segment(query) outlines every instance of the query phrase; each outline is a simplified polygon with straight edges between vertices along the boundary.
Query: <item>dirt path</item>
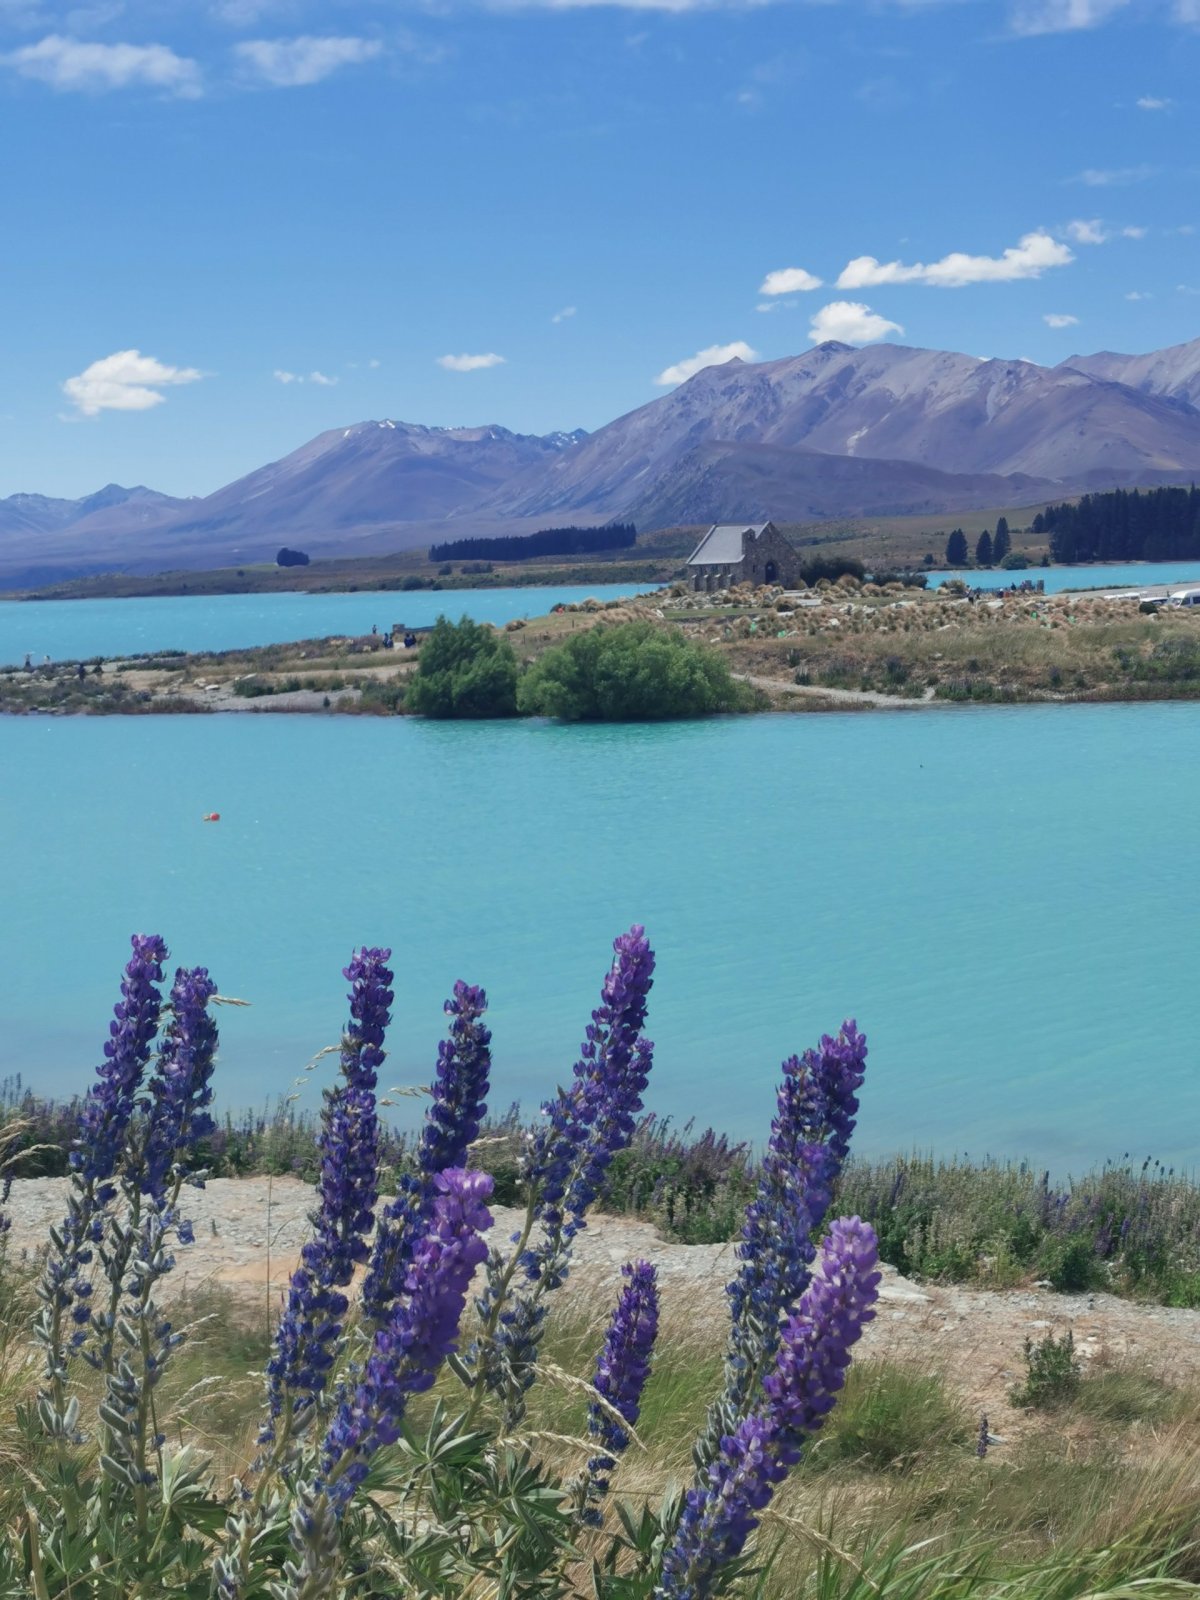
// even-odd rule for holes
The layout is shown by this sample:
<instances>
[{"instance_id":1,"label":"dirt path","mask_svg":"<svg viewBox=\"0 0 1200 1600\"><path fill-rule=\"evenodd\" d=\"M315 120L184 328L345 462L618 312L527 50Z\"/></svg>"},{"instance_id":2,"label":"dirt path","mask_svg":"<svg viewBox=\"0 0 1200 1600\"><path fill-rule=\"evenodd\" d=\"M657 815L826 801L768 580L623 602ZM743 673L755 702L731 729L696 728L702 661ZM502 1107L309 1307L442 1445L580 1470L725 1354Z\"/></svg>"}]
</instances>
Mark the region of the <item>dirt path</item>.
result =
<instances>
[{"instance_id":1,"label":"dirt path","mask_svg":"<svg viewBox=\"0 0 1200 1600\"><path fill-rule=\"evenodd\" d=\"M934 690L927 690L921 698L896 696L874 691L860 691L814 685L805 685L756 675L734 672L732 677L769 693L779 693L804 696L840 704L896 709L918 709L934 703Z\"/></svg>"},{"instance_id":2,"label":"dirt path","mask_svg":"<svg viewBox=\"0 0 1200 1600\"><path fill-rule=\"evenodd\" d=\"M999 1433L1020 1431L1023 1419L1007 1405L1007 1389L1022 1376L1024 1340L1071 1328L1083 1362L1130 1360L1173 1382L1200 1381L1200 1311L1140 1305L1103 1294L1066 1296L1039 1289L991 1291L913 1283L885 1268L877 1318L867 1331L864 1351L931 1365L945 1374L975 1409L987 1412ZM195 1221L195 1245L179 1249L175 1279L180 1289L218 1283L256 1303L283 1286L306 1236L314 1190L294 1178L213 1179L205 1190L188 1193L186 1211ZM576 1243L576 1267L565 1294L586 1297L599 1310L614 1299L624 1261L645 1258L658 1267L665 1316L720 1351L725 1337L724 1287L738 1267L732 1244L687 1246L661 1240L652 1225L618 1216L596 1215ZM44 1246L48 1227L63 1218L67 1185L63 1178L16 1181L7 1207L13 1220L8 1247L13 1258L31 1261ZM516 1211L494 1206L496 1237L507 1239L519 1221Z\"/></svg>"}]
</instances>

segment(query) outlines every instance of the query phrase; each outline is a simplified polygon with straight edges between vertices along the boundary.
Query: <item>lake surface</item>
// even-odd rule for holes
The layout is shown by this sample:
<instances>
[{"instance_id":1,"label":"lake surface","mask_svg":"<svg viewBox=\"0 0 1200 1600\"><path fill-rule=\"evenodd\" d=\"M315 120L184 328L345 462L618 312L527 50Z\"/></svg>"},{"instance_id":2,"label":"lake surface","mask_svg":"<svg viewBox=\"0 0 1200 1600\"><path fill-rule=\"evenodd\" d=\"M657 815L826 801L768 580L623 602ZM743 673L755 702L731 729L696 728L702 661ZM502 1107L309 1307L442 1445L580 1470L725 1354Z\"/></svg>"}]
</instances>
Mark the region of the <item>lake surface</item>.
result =
<instances>
[{"instance_id":1,"label":"lake surface","mask_svg":"<svg viewBox=\"0 0 1200 1600\"><path fill-rule=\"evenodd\" d=\"M501 589L320 594L284 593L0 603L0 665L23 662L27 653L39 664L47 654L56 661L172 649L192 652L250 647L342 633L363 634L399 623L408 628L430 625L442 614L501 624L514 618L542 615L557 603L577 602L590 596L616 598L639 593L645 585L595 585Z\"/></svg>"},{"instance_id":2,"label":"lake surface","mask_svg":"<svg viewBox=\"0 0 1200 1600\"><path fill-rule=\"evenodd\" d=\"M386 1084L429 1081L444 997L459 975L490 990L497 1063L492 1104L536 1103L568 1076L617 931L643 920L660 955L649 1030L659 1046L649 1104L759 1140L768 1132L779 1060L855 1014L872 1042L859 1148L879 1152L915 1146L1030 1156L1064 1170L1128 1151L1193 1165L1200 1158L1195 1011L1197 897L1189 881L1200 769L1200 705L946 708L927 712L722 719L694 724L568 728L536 722L449 725L401 719L263 717L0 719L0 856L7 914L0 925L0 1070L55 1094L84 1089L99 1054L131 931L161 931L179 962L209 964L224 993L252 1000L251 1010L223 1010L219 1097L237 1107L286 1091L307 1058L338 1037L344 1012L342 969L357 942L394 946L397 995Z\"/></svg>"},{"instance_id":3,"label":"lake surface","mask_svg":"<svg viewBox=\"0 0 1200 1600\"><path fill-rule=\"evenodd\" d=\"M1182 586L1188 584L1200 584L1200 561L1182 562L1036 567L1014 571L968 569L929 573L930 587L935 587L952 578L961 578L972 586L987 589L1000 589L1025 579L1044 582L1046 593L1057 593L1067 589L1097 588L1108 589L1139 589L1156 585Z\"/></svg>"}]
</instances>

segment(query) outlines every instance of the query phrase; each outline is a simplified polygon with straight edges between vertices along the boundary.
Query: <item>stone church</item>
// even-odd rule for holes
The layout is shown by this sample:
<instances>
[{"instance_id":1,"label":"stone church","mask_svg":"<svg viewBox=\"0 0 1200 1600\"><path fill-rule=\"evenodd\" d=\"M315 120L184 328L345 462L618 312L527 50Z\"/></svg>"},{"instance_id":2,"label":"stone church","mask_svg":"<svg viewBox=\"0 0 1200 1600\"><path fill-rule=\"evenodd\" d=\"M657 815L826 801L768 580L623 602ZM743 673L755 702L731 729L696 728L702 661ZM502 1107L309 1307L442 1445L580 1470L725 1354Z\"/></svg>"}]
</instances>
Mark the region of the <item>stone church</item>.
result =
<instances>
[{"instance_id":1,"label":"stone church","mask_svg":"<svg viewBox=\"0 0 1200 1600\"><path fill-rule=\"evenodd\" d=\"M742 525L734 524L714 525L705 535L687 561L687 577L693 590L699 592L723 590L744 581L755 585L776 584L791 588L800 581L801 560L798 554L769 520L762 524Z\"/></svg>"}]
</instances>

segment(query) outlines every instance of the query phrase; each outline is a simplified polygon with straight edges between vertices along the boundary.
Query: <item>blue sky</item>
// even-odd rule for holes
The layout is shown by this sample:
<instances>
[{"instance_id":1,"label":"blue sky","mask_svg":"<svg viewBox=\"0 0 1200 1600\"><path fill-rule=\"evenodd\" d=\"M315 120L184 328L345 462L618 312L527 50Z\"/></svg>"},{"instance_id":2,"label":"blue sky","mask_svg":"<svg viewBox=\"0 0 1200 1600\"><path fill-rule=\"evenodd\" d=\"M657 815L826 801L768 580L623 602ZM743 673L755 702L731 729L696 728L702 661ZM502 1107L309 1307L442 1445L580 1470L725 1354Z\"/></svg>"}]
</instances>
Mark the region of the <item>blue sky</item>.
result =
<instances>
[{"instance_id":1,"label":"blue sky","mask_svg":"<svg viewBox=\"0 0 1200 1600\"><path fill-rule=\"evenodd\" d=\"M205 494L328 427L383 416L440 425L498 422L522 432L595 426L662 393L705 351L789 355L827 334L1054 362L1078 350L1144 351L1200 335L1200 171L1193 128L1200 105L1200 0L831 0L827 3L493 3L375 0L0 0L0 490L80 495L110 480Z\"/></svg>"}]
</instances>

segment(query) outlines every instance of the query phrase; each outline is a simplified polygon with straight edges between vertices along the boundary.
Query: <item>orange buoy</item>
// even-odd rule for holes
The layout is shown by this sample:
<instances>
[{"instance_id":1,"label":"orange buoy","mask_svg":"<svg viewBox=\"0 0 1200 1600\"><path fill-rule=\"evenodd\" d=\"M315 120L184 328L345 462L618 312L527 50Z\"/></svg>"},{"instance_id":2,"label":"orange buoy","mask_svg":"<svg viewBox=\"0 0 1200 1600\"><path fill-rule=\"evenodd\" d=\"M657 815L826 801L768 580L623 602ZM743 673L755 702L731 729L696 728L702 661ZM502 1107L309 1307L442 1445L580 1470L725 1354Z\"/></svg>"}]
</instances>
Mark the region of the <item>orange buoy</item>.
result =
<instances>
[{"instance_id":1,"label":"orange buoy","mask_svg":"<svg viewBox=\"0 0 1200 1600\"><path fill-rule=\"evenodd\" d=\"M203 821L208 822L216 822L220 821L220 812L212 812L207 814L203 817Z\"/></svg>"}]
</instances>

